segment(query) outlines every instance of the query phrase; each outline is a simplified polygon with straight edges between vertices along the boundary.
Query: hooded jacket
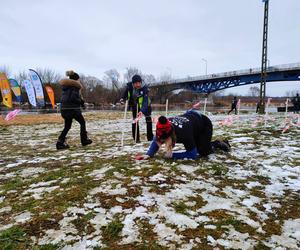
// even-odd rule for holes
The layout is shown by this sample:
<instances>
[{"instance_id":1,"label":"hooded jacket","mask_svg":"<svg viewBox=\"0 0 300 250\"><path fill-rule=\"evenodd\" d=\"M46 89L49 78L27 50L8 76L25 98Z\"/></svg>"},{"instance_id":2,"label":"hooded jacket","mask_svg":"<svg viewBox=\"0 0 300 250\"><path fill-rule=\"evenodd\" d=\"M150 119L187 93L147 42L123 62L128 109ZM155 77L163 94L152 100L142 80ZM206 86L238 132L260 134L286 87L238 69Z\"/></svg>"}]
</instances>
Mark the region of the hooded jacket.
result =
<instances>
[{"instance_id":1,"label":"hooded jacket","mask_svg":"<svg viewBox=\"0 0 300 250\"><path fill-rule=\"evenodd\" d=\"M63 79L58 83L61 85L62 89L61 108L64 109L80 109L80 107L84 105L84 100L81 98L80 91L82 88L81 82L77 80L67 79Z\"/></svg>"}]
</instances>

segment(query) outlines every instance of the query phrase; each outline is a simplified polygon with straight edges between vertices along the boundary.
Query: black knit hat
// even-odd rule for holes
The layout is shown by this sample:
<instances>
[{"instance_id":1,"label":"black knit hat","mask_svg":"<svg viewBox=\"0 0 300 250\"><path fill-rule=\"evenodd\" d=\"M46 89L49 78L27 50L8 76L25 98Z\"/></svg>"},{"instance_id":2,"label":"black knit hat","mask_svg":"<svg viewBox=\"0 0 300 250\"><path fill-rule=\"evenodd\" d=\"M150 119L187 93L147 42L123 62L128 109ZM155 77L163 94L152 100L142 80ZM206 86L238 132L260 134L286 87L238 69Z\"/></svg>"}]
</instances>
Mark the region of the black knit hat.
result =
<instances>
[{"instance_id":1,"label":"black knit hat","mask_svg":"<svg viewBox=\"0 0 300 250\"><path fill-rule=\"evenodd\" d=\"M137 82L142 82L142 79L140 75L134 75L132 78L132 82L133 84Z\"/></svg>"}]
</instances>

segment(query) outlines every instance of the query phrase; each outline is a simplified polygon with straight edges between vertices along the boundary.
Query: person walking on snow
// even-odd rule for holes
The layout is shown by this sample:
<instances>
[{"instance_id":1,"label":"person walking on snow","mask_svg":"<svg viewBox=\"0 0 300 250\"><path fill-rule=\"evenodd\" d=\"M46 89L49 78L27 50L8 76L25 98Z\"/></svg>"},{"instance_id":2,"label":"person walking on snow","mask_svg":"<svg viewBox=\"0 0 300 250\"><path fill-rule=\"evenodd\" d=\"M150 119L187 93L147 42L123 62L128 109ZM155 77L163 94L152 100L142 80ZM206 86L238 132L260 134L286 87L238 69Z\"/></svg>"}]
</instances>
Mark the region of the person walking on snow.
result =
<instances>
[{"instance_id":1,"label":"person walking on snow","mask_svg":"<svg viewBox=\"0 0 300 250\"><path fill-rule=\"evenodd\" d=\"M80 132L81 144L84 146L91 144L92 140L88 138L86 128L86 124L80 108L84 106L84 101L81 96L80 91L82 89L82 85L79 79L79 75L73 71L67 71L66 74L69 78L63 79L59 82L62 88L61 109L61 115L64 120L64 128L60 135L56 144L57 150L70 148L66 141L66 136L72 125L73 118L80 124Z\"/></svg>"},{"instance_id":2,"label":"person walking on snow","mask_svg":"<svg viewBox=\"0 0 300 250\"><path fill-rule=\"evenodd\" d=\"M227 152L231 149L228 141L217 140L212 142L213 127L209 118L193 109L192 109L181 115L167 119L164 115L159 117L156 127L156 134L145 156L137 156L137 160L146 159L154 156L159 149L161 145L165 143L166 151L166 157L176 159L195 159L199 156L206 156L214 152L217 148ZM182 152L171 152L176 143L182 143L184 146L186 151Z\"/></svg>"},{"instance_id":3,"label":"person walking on snow","mask_svg":"<svg viewBox=\"0 0 300 250\"><path fill-rule=\"evenodd\" d=\"M294 113L299 113L300 109L300 98L298 92L296 95L292 100L292 101L294 108Z\"/></svg>"},{"instance_id":4,"label":"person walking on snow","mask_svg":"<svg viewBox=\"0 0 300 250\"><path fill-rule=\"evenodd\" d=\"M148 96L148 89L146 86L142 86L142 79L140 75L134 75L131 82L128 83L120 101L128 100L128 106L132 111L133 120L132 127L132 135L135 142L140 142L139 126L138 121L136 118L140 118L143 114L146 120L147 134L147 140L152 142L153 138L152 126L151 111L151 102Z\"/></svg>"},{"instance_id":5,"label":"person walking on snow","mask_svg":"<svg viewBox=\"0 0 300 250\"><path fill-rule=\"evenodd\" d=\"M235 111L236 116L237 114L237 104L238 100L237 102L237 97L235 96L232 101L231 105L231 109L232 110L228 111L228 116L234 109Z\"/></svg>"}]
</instances>

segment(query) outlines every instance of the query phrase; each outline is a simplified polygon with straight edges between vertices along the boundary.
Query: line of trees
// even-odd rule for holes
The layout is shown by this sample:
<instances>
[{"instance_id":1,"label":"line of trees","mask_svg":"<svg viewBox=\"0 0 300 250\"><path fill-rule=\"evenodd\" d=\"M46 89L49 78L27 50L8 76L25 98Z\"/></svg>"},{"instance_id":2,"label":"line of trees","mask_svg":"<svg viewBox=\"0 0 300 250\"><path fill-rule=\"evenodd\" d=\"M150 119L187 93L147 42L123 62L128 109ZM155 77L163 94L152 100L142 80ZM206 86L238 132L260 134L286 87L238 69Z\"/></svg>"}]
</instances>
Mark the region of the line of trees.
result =
<instances>
[{"instance_id":1,"label":"line of trees","mask_svg":"<svg viewBox=\"0 0 300 250\"><path fill-rule=\"evenodd\" d=\"M168 92L168 91L165 85L172 79L170 72L164 72L157 78L151 74L146 74L137 68L133 67L128 67L122 76L116 69L111 69L104 72L104 76L100 79L94 76L80 74L81 80L84 87L82 91L83 96L86 102L92 103L96 106L100 106L112 104L116 104L119 100L123 91L124 91L128 82L130 82L133 75L137 74L141 75L145 84L150 84L157 81L162 83L159 87L151 89L150 94L153 103L164 104L168 98L171 103L182 103L186 101L194 101L199 99L199 97L204 97L204 95L195 93L188 91L179 91ZM61 88L58 83L64 76L52 69L48 68L36 68L36 70L40 76L43 83L49 85L53 88L55 95L55 102L59 104L61 96ZM22 71L15 75L12 75L9 67L3 64L0 68L0 72L4 72L10 78L14 78L21 84L26 79L28 79L28 75L27 71ZM248 93L248 96L253 97L259 97L259 88L256 86L250 86ZM295 96L298 91L294 90L295 91L287 91L286 96L290 97ZM23 102L27 102L27 96L24 89L22 89L22 98ZM224 95L224 91L219 91L210 95L216 97ZM229 97L232 94L228 94Z\"/></svg>"},{"instance_id":2,"label":"line of trees","mask_svg":"<svg viewBox=\"0 0 300 250\"><path fill-rule=\"evenodd\" d=\"M126 87L126 83L130 82L133 75L137 74L141 75L145 84L150 84L156 81L167 81L172 79L171 76L166 73L162 74L157 80L153 74L146 74L137 68L133 67L128 67L122 77L120 73L115 69L106 70L102 79L90 75L80 74L81 81L84 87L82 91L82 94L86 102L95 104L97 106L117 103ZM52 69L48 68L35 68L41 79L44 85L49 85L53 88L55 96L55 102L59 104L61 96L61 89L59 82L64 76ZM25 70L13 75L9 67L5 65L0 66L0 72L4 72L8 78L15 78L21 86L22 92L22 99L24 103L28 101L26 93L21 83L28 78L28 74ZM163 102L165 98L161 98L164 93L163 91L157 96L155 92L151 95L154 102Z\"/></svg>"}]
</instances>

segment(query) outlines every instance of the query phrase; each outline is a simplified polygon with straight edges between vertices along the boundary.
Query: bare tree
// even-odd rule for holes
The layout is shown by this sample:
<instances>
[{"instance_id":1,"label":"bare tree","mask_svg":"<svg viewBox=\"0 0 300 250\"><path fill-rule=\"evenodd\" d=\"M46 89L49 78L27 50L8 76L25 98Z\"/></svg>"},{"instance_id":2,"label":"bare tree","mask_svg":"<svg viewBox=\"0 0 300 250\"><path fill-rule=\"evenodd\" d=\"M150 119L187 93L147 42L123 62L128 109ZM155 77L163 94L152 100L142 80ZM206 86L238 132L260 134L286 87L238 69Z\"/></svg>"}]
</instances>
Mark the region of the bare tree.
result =
<instances>
[{"instance_id":1,"label":"bare tree","mask_svg":"<svg viewBox=\"0 0 300 250\"><path fill-rule=\"evenodd\" d=\"M49 83L47 84L54 83L58 83L61 78L62 78L61 74L58 73L54 70L47 68L37 68L36 71L39 75L43 83Z\"/></svg>"},{"instance_id":2,"label":"bare tree","mask_svg":"<svg viewBox=\"0 0 300 250\"><path fill-rule=\"evenodd\" d=\"M86 76L82 74L80 75L80 79L82 83L86 89L92 89L96 87L98 85L103 85L103 81L102 81L96 77L92 76Z\"/></svg>"},{"instance_id":3,"label":"bare tree","mask_svg":"<svg viewBox=\"0 0 300 250\"><path fill-rule=\"evenodd\" d=\"M137 74L140 75L142 75L142 73L138 68L132 67L128 67L130 68L126 68L126 71L124 75L124 78L126 82L130 82L131 81L133 76Z\"/></svg>"},{"instance_id":4,"label":"bare tree","mask_svg":"<svg viewBox=\"0 0 300 250\"><path fill-rule=\"evenodd\" d=\"M159 81L164 82L168 82L172 80L172 76L171 76L170 72L164 72L160 75L159 80Z\"/></svg>"},{"instance_id":5,"label":"bare tree","mask_svg":"<svg viewBox=\"0 0 300 250\"><path fill-rule=\"evenodd\" d=\"M107 83L107 86L111 86L113 90L119 90L120 86L120 76L119 72L115 69L111 69L109 70L105 72L104 71L105 75L103 78L104 82Z\"/></svg>"},{"instance_id":6,"label":"bare tree","mask_svg":"<svg viewBox=\"0 0 300 250\"><path fill-rule=\"evenodd\" d=\"M144 83L148 85L150 85L156 82L156 79L154 75L150 74L143 74L142 77Z\"/></svg>"},{"instance_id":7,"label":"bare tree","mask_svg":"<svg viewBox=\"0 0 300 250\"><path fill-rule=\"evenodd\" d=\"M7 65L1 65L0 68L0 72L5 73L5 75L9 78L11 74L11 71L9 66Z\"/></svg>"},{"instance_id":8,"label":"bare tree","mask_svg":"<svg viewBox=\"0 0 300 250\"><path fill-rule=\"evenodd\" d=\"M29 77L26 71L24 70L22 71L21 71L16 75L14 76L17 81L21 86L23 82L23 81L29 78Z\"/></svg>"},{"instance_id":9,"label":"bare tree","mask_svg":"<svg viewBox=\"0 0 300 250\"><path fill-rule=\"evenodd\" d=\"M255 97L259 96L260 92L260 91L259 87L255 86L251 86L249 89L249 94L251 97Z\"/></svg>"}]
</instances>

